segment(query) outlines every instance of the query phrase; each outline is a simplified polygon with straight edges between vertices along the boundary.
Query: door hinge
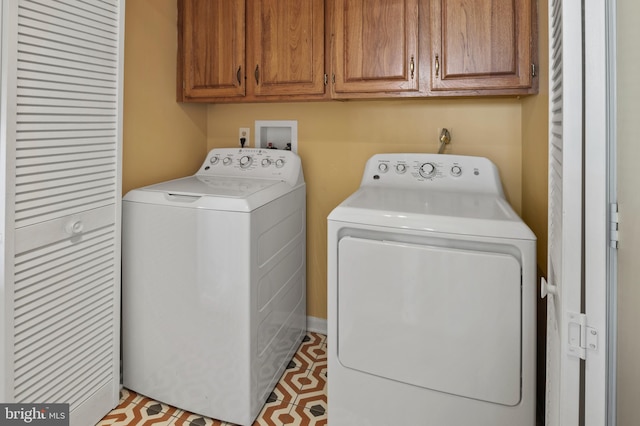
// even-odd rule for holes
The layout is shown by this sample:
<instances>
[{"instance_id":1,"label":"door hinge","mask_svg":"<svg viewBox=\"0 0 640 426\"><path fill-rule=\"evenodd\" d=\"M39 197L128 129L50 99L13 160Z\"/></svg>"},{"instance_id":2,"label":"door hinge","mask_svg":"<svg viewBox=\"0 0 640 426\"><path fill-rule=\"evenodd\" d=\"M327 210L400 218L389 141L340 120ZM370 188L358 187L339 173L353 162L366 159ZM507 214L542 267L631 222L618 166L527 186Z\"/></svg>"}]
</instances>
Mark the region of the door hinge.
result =
<instances>
[{"instance_id":1,"label":"door hinge","mask_svg":"<svg viewBox=\"0 0 640 426\"><path fill-rule=\"evenodd\" d=\"M569 312L567 315L567 326L568 346L567 350L568 354L579 358L585 360L587 354L587 350L598 350L598 330L587 326L587 318L585 314L579 313L573 313Z\"/></svg>"},{"instance_id":2,"label":"door hinge","mask_svg":"<svg viewBox=\"0 0 640 426\"><path fill-rule=\"evenodd\" d=\"M610 232L610 246L617 249L619 240L619 224L618 207L618 203L610 203L610 227L609 225Z\"/></svg>"},{"instance_id":3,"label":"door hinge","mask_svg":"<svg viewBox=\"0 0 640 426\"><path fill-rule=\"evenodd\" d=\"M531 66L531 73L532 77L535 77L536 75L536 67L534 63L532 63Z\"/></svg>"}]
</instances>

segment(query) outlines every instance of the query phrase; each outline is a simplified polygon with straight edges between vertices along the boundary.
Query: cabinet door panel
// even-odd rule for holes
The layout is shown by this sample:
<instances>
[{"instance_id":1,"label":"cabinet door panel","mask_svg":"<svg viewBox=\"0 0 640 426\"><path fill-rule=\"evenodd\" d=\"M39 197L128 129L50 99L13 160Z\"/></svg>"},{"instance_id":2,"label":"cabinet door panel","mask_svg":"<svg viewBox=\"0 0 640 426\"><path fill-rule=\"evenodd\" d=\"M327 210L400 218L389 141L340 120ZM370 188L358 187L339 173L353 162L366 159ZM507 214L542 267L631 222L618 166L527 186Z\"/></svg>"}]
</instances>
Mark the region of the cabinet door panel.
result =
<instances>
[{"instance_id":1,"label":"cabinet door panel","mask_svg":"<svg viewBox=\"0 0 640 426\"><path fill-rule=\"evenodd\" d=\"M494 0L489 2L462 0L438 0L432 2L432 90L470 90L527 88L532 86L531 67L531 0Z\"/></svg>"},{"instance_id":2,"label":"cabinet door panel","mask_svg":"<svg viewBox=\"0 0 640 426\"><path fill-rule=\"evenodd\" d=\"M184 0L182 10L184 57L183 63L184 93L187 98L226 97L236 97L245 95L244 77L245 73L244 59L245 49L245 0Z\"/></svg>"},{"instance_id":3,"label":"cabinet door panel","mask_svg":"<svg viewBox=\"0 0 640 426\"><path fill-rule=\"evenodd\" d=\"M418 90L418 0L335 0L335 93L400 92Z\"/></svg>"},{"instance_id":4,"label":"cabinet door panel","mask_svg":"<svg viewBox=\"0 0 640 426\"><path fill-rule=\"evenodd\" d=\"M301 1L297 0L254 0L252 4L249 21L251 25L247 28L250 45L248 49L250 69L248 73L256 96L283 95L321 95L325 92L324 77L325 72L324 39L324 0Z\"/></svg>"}]
</instances>

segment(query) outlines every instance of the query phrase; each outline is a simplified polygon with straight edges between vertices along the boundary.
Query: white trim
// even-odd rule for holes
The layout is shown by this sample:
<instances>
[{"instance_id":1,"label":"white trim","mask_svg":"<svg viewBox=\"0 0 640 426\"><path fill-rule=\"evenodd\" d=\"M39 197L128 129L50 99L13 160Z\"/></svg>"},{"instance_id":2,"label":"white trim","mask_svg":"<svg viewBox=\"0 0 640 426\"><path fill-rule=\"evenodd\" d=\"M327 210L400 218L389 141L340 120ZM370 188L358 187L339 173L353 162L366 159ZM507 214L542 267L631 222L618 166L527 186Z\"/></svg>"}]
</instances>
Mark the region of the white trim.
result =
<instances>
[{"instance_id":1,"label":"white trim","mask_svg":"<svg viewBox=\"0 0 640 426\"><path fill-rule=\"evenodd\" d=\"M607 177L608 189L608 204L617 203L617 65L617 0L607 1L607 19L606 23L607 37L607 71L608 109L607 113L608 127L607 131L608 167ZM608 247L607 296L607 370L606 375L607 379L606 398L606 426L613 426L617 424L617 314L617 300L618 296L617 289L618 282L617 277L617 248Z\"/></svg>"},{"instance_id":2,"label":"white trim","mask_svg":"<svg viewBox=\"0 0 640 426\"><path fill-rule=\"evenodd\" d=\"M327 319L317 318L318 317L307 316L307 331L314 332L322 334L327 335L327 329L328 331L327 323Z\"/></svg>"},{"instance_id":3,"label":"white trim","mask_svg":"<svg viewBox=\"0 0 640 426\"><path fill-rule=\"evenodd\" d=\"M585 390L584 411L585 426L605 425L606 421L606 388L607 352L605 342L607 342L607 279L608 225L609 205L607 197L608 182L607 177L607 120L608 116L607 89L607 33L606 29L607 7L604 2L584 2L585 21L584 26L589 31L584 31L585 55L585 117L584 121L585 153L585 204L584 209L585 229L585 275L584 300L587 326L597 330L598 349L592 350L588 347L585 365Z\"/></svg>"}]
</instances>

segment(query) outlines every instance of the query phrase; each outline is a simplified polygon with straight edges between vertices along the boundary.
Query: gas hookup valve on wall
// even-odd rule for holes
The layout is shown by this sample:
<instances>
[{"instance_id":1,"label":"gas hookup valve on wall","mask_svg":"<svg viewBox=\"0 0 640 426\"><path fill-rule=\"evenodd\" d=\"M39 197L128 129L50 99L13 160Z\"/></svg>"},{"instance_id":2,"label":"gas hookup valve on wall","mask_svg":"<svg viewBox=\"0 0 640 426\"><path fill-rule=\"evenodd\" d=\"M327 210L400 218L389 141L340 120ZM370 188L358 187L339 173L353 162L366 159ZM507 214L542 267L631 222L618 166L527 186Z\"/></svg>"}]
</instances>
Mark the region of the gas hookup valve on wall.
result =
<instances>
[{"instance_id":1,"label":"gas hookup valve on wall","mask_svg":"<svg viewBox=\"0 0 640 426\"><path fill-rule=\"evenodd\" d=\"M451 142L451 136L450 131L446 128L442 128L439 135L439 140L440 146L439 144L438 154L442 154L443 153L446 146L447 145Z\"/></svg>"}]
</instances>

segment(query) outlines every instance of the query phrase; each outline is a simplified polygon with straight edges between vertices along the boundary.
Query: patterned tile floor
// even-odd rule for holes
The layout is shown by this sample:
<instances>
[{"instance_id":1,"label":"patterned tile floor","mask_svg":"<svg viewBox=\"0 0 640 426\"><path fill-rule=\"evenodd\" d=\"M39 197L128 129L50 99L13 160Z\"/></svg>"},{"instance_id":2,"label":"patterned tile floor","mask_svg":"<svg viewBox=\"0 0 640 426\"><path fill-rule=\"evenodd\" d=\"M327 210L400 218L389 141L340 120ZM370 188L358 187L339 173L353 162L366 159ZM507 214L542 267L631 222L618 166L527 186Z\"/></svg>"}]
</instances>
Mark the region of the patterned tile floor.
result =
<instances>
[{"instance_id":1,"label":"patterned tile floor","mask_svg":"<svg viewBox=\"0 0 640 426\"><path fill-rule=\"evenodd\" d=\"M326 390L327 370L326 336L318 333L308 332L299 348L252 426L283 426L287 425L316 426L327 425L327 394ZM120 404L99 422L98 426L124 425L133 426L151 425L164 426L202 426L206 425L221 426L234 426L232 424L201 416L164 404L122 388Z\"/></svg>"}]
</instances>

